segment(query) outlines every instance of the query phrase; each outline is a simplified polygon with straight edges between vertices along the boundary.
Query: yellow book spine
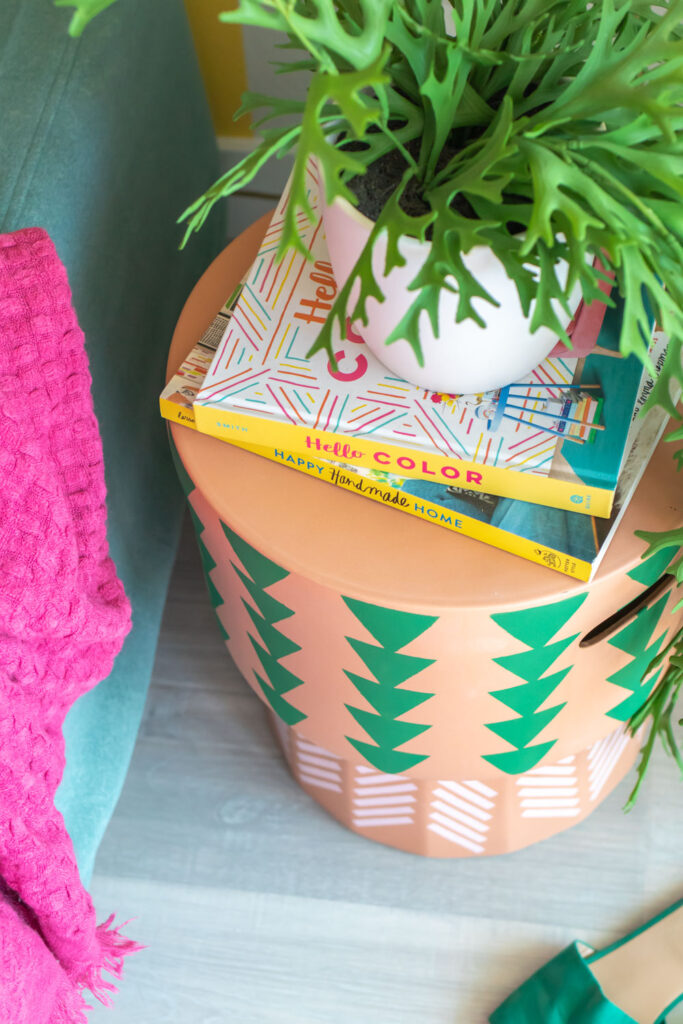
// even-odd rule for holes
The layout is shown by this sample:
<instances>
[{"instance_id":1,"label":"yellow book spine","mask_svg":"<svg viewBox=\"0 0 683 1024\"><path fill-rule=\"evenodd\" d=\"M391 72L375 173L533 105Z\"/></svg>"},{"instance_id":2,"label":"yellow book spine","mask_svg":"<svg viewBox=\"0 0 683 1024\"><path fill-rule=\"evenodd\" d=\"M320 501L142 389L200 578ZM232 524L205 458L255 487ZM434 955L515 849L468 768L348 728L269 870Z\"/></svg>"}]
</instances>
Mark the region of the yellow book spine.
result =
<instances>
[{"instance_id":1,"label":"yellow book spine","mask_svg":"<svg viewBox=\"0 0 683 1024\"><path fill-rule=\"evenodd\" d=\"M161 397L159 401L161 414L167 421L177 423L197 430L196 425L194 411L192 407L186 407L169 399Z\"/></svg>"},{"instance_id":2,"label":"yellow book spine","mask_svg":"<svg viewBox=\"0 0 683 1024\"><path fill-rule=\"evenodd\" d=\"M611 512L614 495L612 491L494 466L490 466L394 446L364 438L343 438L331 432L294 424L278 422L235 412L194 404L196 426L199 431L230 442L244 444L251 448L285 448L296 455L338 461L360 467L384 470L400 476L439 480L468 489L595 516L607 518Z\"/></svg>"},{"instance_id":3,"label":"yellow book spine","mask_svg":"<svg viewBox=\"0 0 683 1024\"><path fill-rule=\"evenodd\" d=\"M573 558L565 553L495 527L468 516L448 510L442 506L403 492L388 484L364 476L351 469L343 468L308 455L303 455L275 446L255 446L231 437L229 443L310 476L426 521L553 569L578 580L588 581L591 571L591 563ZM182 409L175 403L161 399L161 414L168 419L196 429L191 410Z\"/></svg>"}]
</instances>

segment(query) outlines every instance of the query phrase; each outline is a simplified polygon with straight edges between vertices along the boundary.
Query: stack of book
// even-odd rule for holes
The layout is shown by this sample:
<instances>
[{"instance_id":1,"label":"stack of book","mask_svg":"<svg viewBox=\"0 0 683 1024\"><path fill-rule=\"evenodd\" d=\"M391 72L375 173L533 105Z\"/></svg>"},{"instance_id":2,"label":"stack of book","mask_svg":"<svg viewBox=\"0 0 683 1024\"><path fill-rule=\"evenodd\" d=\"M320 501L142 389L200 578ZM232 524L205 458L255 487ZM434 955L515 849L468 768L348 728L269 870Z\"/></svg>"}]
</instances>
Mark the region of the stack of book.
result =
<instances>
[{"instance_id":1,"label":"stack of book","mask_svg":"<svg viewBox=\"0 0 683 1024\"><path fill-rule=\"evenodd\" d=\"M666 425L666 415L658 408L639 416L654 381L636 357L622 358L617 350L622 304L580 306L571 326L572 351L560 347L523 380L487 394L465 395L433 393L394 377L372 355L349 322L344 336L336 333L335 366L323 351L306 357L337 295L320 216L316 180L311 176L309 200L316 216L304 234L310 258L293 251L280 263L275 258L288 199L288 188L278 205L251 269L160 395L162 416L364 497L582 580L591 580ZM668 339L653 325L650 353L656 371L663 363Z\"/></svg>"}]
</instances>

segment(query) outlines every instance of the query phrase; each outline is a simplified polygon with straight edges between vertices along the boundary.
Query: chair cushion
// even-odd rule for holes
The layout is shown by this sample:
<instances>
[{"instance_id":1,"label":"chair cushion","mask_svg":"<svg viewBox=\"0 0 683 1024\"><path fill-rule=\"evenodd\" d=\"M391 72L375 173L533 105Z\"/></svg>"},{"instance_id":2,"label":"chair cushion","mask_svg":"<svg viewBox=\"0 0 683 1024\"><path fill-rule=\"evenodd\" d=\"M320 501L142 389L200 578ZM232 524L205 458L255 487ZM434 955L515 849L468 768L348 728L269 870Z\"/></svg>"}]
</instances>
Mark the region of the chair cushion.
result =
<instances>
[{"instance_id":1,"label":"chair cushion","mask_svg":"<svg viewBox=\"0 0 683 1024\"><path fill-rule=\"evenodd\" d=\"M53 8L48 0L4 0L0 6L0 106L4 128L0 140L0 231L38 225L48 230L67 269L78 316L86 337L105 458L111 551L133 606L133 629L109 679L76 703L66 722L67 768L57 799L75 844L82 876L88 879L99 842L121 789L136 736L151 673L161 617L178 538L183 505L157 403L173 326L187 294L226 236L220 215L214 216L183 253L177 251L182 232L175 223L180 212L218 175L215 141L182 0L147 0L142 4L120 2L101 14L77 41L67 36L69 10Z\"/></svg>"}]
</instances>

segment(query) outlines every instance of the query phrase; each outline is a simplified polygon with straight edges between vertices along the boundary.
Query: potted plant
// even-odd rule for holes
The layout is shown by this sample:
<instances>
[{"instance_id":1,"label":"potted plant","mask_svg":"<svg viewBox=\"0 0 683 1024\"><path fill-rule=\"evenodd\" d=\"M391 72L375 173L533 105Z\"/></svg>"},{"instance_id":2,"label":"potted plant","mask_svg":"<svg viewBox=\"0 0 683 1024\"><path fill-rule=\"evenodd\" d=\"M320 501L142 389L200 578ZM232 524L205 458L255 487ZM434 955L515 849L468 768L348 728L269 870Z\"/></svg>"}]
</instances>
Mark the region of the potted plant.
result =
<instances>
[{"instance_id":1,"label":"potted plant","mask_svg":"<svg viewBox=\"0 0 683 1024\"><path fill-rule=\"evenodd\" d=\"M626 303L620 349L646 360L650 305L673 340L683 329L683 293L678 272L682 250L680 142L683 125L680 27L683 5L677 0L659 11L638 0L609 0L594 5L565 0L321 0L244 0L222 20L277 29L288 34L290 48L303 51L303 60L282 63L282 72L309 67L312 78L305 103L247 94L242 111L264 111L256 122L264 140L188 210L189 229L200 227L215 201L246 185L266 160L297 147L291 197L280 255L290 246L302 249L297 218L310 217L304 169L310 156L318 162L325 184L330 255L342 289L333 314L315 345L332 355L331 325L349 315L386 365L399 361L404 374L431 389L466 391L507 384L535 366L560 339L570 344L565 330L581 294L586 301L605 298L599 285L612 276ZM667 371L676 372L681 341L673 343ZM440 360L445 376L424 369L430 359ZM454 353L455 375L449 367L448 352Z\"/></svg>"},{"instance_id":2,"label":"potted plant","mask_svg":"<svg viewBox=\"0 0 683 1024\"><path fill-rule=\"evenodd\" d=\"M188 233L201 227L216 201L246 186L267 160L297 150L279 257L290 247L305 251L298 224L313 215L307 199L305 165L314 157L324 183L330 256L341 287L334 309L310 353L324 348L335 365L331 325L351 320L384 363L430 388L453 391L478 390L510 382L534 367L559 339L572 348L567 328L579 299L613 301L604 291L610 282L625 302L619 349L647 363L652 313L671 340L649 403L662 405L678 423L669 440L683 442L683 431L672 388L683 386L683 0L657 6L643 0L289 0L240 0L238 10L221 14L221 20L279 30L287 36L282 72L305 69L312 75L305 101L246 93L240 113L255 111L262 141L185 212ZM675 697L683 683L683 636L678 634L667 674L633 724L650 715L669 747L674 747L671 725ZM82 22L114 0L55 0L76 6ZM683 542L683 530L666 535L644 536L653 551ZM683 583L683 558L670 569ZM683 447L674 456L683 465Z\"/></svg>"}]
</instances>

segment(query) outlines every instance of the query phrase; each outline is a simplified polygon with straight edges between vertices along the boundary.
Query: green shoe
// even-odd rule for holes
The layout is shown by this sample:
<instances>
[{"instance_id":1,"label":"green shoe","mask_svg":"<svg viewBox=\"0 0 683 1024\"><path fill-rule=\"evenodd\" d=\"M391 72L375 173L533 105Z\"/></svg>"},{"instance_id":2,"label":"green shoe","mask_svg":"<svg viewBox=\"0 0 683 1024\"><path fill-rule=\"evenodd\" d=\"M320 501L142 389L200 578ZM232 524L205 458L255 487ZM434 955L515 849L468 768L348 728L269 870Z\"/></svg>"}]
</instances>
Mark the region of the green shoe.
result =
<instances>
[{"instance_id":1,"label":"green shoe","mask_svg":"<svg viewBox=\"0 0 683 1024\"><path fill-rule=\"evenodd\" d=\"M683 999L683 899L679 901L647 924L603 950L582 955L585 944L575 942L538 971L500 1005L489 1018L491 1024L664 1024L666 1015Z\"/></svg>"}]
</instances>

